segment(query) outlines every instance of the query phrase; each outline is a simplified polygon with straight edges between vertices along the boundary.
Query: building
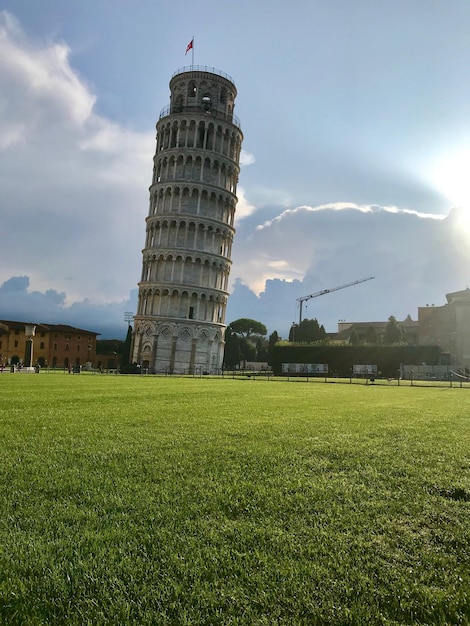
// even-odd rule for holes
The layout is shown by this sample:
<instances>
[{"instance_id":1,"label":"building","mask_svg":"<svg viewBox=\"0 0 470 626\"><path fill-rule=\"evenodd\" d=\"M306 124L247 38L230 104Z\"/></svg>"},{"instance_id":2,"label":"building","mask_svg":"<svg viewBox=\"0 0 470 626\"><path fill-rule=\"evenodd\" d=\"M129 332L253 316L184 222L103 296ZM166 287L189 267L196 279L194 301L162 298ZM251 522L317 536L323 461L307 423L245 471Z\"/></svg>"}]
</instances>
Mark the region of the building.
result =
<instances>
[{"instance_id":1,"label":"building","mask_svg":"<svg viewBox=\"0 0 470 626\"><path fill-rule=\"evenodd\" d=\"M333 339L343 341L349 341L351 334L355 331L358 342L362 344L369 343L380 343L384 334L389 321L361 322L354 322L338 321L338 330ZM404 343L411 345L419 345L419 326L418 321L412 320L409 315L405 320L397 322L404 332Z\"/></svg>"},{"instance_id":2,"label":"building","mask_svg":"<svg viewBox=\"0 0 470 626\"><path fill-rule=\"evenodd\" d=\"M442 306L427 306L418 308L418 317L420 345L438 345L444 352L449 353L450 364L454 364L461 367L470 368L470 288L460 291L446 294L447 303Z\"/></svg>"},{"instance_id":3,"label":"building","mask_svg":"<svg viewBox=\"0 0 470 626\"><path fill-rule=\"evenodd\" d=\"M121 369L123 362L123 355L125 351L125 342L117 339L113 339L109 340L97 340L96 359L95 363L97 368L101 370L115 370L119 371ZM124 362L128 363L128 354Z\"/></svg>"},{"instance_id":4,"label":"building","mask_svg":"<svg viewBox=\"0 0 470 626\"><path fill-rule=\"evenodd\" d=\"M409 316L403 321L398 323L404 331L404 342L410 345L439 346L443 352L441 359L444 365L451 365L470 369L470 288L460 291L446 294L447 303L442 306L427 305L423 307L418 307L418 321L413 321ZM367 343L367 338L374 335L379 343L388 322L353 322L339 321L338 326L338 331L331 340L348 341L354 330L360 343Z\"/></svg>"},{"instance_id":5,"label":"building","mask_svg":"<svg viewBox=\"0 0 470 626\"><path fill-rule=\"evenodd\" d=\"M96 359L96 340L98 333L61 324L36 324L29 322L24 322L0 320L0 364L4 367L19 363L27 365L33 365L38 364L42 367L63 368L93 364ZM30 328L34 328L34 336L30 336ZM32 362L31 359L31 338L32 340Z\"/></svg>"},{"instance_id":6,"label":"building","mask_svg":"<svg viewBox=\"0 0 470 626\"><path fill-rule=\"evenodd\" d=\"M223 358L227 291L231 260L240 154L243 136L234 108L237 91L232 78L213 68L190 66L177 71L170 80L170 105L162 110L157 125L156 147L143 254L141 279L139 283L138 309L135 316L131 361L140 364L151 372L214 372L220 370Z\"/></svg>"}]
</instances>

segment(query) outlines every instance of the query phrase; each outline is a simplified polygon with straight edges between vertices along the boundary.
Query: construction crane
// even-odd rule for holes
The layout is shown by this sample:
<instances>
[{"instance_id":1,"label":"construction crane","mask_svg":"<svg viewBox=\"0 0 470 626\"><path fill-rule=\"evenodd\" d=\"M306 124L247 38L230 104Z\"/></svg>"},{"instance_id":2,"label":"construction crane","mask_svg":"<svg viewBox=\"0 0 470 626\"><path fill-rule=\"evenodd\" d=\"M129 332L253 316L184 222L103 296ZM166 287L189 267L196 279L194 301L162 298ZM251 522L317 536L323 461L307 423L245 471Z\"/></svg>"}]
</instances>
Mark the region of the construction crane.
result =
<instances>
[{"instance_id":1,"label":"construction crane","mask_svg":"<svg viewBox=\"0 0 470 626\"><path fill-rule=\"evenodd\" d=\"M375 278L374 276L364 278L342 285L329 289L325 289L321 291L298 298L297 301L299 304L300 311L299 312L299 326L302 321L302 313L303 303L308 300L314 298L342 289L362 283L371 280Z\"/></svg>"}]
</instances>

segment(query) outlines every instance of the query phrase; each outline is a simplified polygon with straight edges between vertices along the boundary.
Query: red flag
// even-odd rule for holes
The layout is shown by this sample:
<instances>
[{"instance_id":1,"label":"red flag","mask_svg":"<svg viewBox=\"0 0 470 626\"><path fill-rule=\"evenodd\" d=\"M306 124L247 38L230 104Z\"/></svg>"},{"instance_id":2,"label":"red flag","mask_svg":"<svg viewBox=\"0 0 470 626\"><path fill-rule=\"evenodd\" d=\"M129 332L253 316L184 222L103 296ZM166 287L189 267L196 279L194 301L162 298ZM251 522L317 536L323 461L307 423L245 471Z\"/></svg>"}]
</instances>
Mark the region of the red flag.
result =
<instances>
[{"instance_id":1,"label":"red flag","mask_svg":"<svg viewBox=\"0 0 470 626\"><path fill-rule=\"evenodd\" d=\"M186 55L188 51L192 49L193 47L194 38L188 43L185 54Z\"/></svg>"}]
</instances>

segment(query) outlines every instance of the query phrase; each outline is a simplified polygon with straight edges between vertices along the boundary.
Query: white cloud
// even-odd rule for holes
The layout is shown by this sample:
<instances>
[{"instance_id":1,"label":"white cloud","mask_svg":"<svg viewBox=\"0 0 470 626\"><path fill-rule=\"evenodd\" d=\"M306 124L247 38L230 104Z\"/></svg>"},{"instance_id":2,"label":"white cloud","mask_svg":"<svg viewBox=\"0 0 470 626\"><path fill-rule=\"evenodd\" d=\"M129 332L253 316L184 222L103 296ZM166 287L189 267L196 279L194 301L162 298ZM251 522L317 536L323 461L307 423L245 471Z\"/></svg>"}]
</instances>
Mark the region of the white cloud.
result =
<instances>
[{"instance_id":1,"label":"white cloud","mask_svg":"<svg viewBox=\"0 0 470 626\"><path fill-rule=\"evenodd\" d=\"M295 214L305 212L336 211L354 210L363 213L376 213L383 212L390 213L415 215L418 217L438 220L442 220L444 216L432 213L425 213L407 209L403 209L393 206L388 206L384 207L376 205L359 205L354 203L340 202L328 203L312 207L312 206L303 205L292 209L287 209L271 220L257 226L257 230L261 230L265 228L269 228L275 221L279 222L288 217Z\"/></svg>"},{"instance_id":2,"label":"white cloud","mask_svg":"<svg viewBox=\"0 0 470 626\"><path fill-rule=\"evenodd\" d=\"M312 207L305 206L283 211L275 218L267 221L236 241L232 272L233 292L229 301L229 318L250 317L263 321L268 327L286 336L290 324L297 314L295 310L296 298L373 275L376 279L369 284L338 292L310 303L310 311L305 312L306 317L317 317L330 331L335 330L337 319L363 320L386 319L392 314L404 318L409 312L416 320L417 308L429 302L443 303L447 292L463 288L469 283L470 239L470 224L464 211L452 210L447 217L391 207L370 206L343 203Z\"/></svg>"},{"instance_id":3,"label":"white cloud","mask_svg":"<svg viewBox=\"0 0 470 626\"><path fill-rule=\"evenodd\" d=\"M63 43L43 43L29 39L12 16L2 11L0 18L0 174L2 225L0 240L2 258L0 281L19 275L29 275L34 290L65 292L68 304L88 298L92 301L104 303L124 298L137 283L140 273L140 251L143 241L154 145L154 132L146 134L134 132L96 114L94 110L95 95L69 64L69 48Z\"/></svg>"},{"instance_id":4,"label":"white cloud","mask_svg":"<svg viewBox=\"0 0 470 626\"><path fill-rule=\"evenodd\" d=\"M249 203L245 196L245 193L243 187L239 186L237 192L238 199L235 217L236 217L236 223L254 213L255 213L256 209L255 205Z\"/></svg>"},{"instance_id":5,"label":"white cloud","mask_svg":"<svg viewBox=\"0 0 470 626\"><path fill-rule=\"evenodd\" d=\"M416 245L413 240L409 240L410 228L417 229L421 220L433 223L442 221L443 217L390 207L380 207L376 205L357 205L353 203L332 203L313 207L303 206L283 211L276 217L257 226L244 243L237 240L234 277L241 277L252 290L259 294L263 289L265 280L277 278L283 280L303 279L308 272L328 261L333 266L338 262L359 264L358 259L370 257L372 249L376 258L406 244ZM347 259L346 254L354 255L354 261ZM247 253L248 246L251 252Z\"/></svg>"},{"instance_id":6,"label":"white cloud","mask_svg":"<svg viewBox=\"0 0 470 626\"><path fill-rule=\"evenodd\" d=\"M242 167L247 166L253 164L256 160L253 154L246 151L246 150L242 149L240 155L240 164Z\"/></svg>"},{"instance_id":7,"label":"white cloud","mask_svg":"<svg viewBox=\"0 0 470 626\"><path fill-rule=\"evenodd\" d=\"M3 11L0 15L0 78L3 93L0 109L2 124L5 128L13 127L15 141L30 141L30 134L42 129L42 125L52 121L57 125L61 121L65 123L80 126L90 117L96 98L71 68L68 61L69 49L65 44L57 43L39 45L27 39L14 17Z\"/></svg>"}]
</instances>

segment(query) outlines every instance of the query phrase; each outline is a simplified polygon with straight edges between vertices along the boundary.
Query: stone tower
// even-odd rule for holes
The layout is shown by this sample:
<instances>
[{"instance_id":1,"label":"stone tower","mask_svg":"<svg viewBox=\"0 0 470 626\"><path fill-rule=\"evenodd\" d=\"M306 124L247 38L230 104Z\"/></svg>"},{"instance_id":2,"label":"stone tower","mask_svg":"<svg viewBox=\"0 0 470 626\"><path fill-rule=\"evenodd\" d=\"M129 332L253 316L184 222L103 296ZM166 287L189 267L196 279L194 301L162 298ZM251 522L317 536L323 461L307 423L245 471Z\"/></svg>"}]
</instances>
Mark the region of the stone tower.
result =
<instances>
[{"instance_id":1,"label":"stone tower","mask_svg":"<svg viewBox=\"0 0 470 626\"><path fill-rule=\"evenodd\" d=\"M213 68L190 66L177 71L170 80L170 105L162 110L157 125L156 147L148 213L137 312L134 318L134 332L131 358L151 372L188 373L221 371L223 357L228 278L230 270L240 153L243 136L238 120L233 112L237 92L232 78Z\"/></svg>"}]
</instances>

